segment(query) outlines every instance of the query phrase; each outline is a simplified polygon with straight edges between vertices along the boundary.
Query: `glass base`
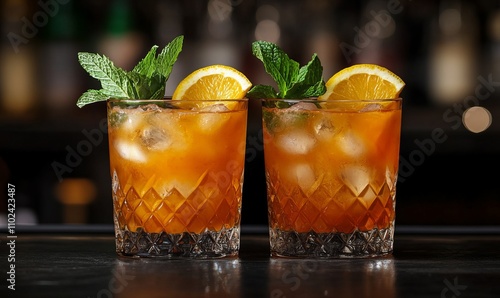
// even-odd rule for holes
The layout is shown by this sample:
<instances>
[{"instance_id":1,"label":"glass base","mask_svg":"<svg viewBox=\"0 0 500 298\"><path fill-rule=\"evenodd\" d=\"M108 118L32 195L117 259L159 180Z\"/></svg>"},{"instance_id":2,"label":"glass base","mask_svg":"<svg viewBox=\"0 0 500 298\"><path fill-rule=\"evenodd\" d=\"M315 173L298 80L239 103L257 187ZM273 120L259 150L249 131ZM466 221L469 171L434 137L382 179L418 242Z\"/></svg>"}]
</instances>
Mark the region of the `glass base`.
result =
<instances>
[{"instance_id":1,"label":"glass base","mask_svg":"<svg viewBox=\"0 0 500 298\"><path fill-rule=\"evenodd\" d=\"M149 233L139 229L135 232L124 230L116 230L116 250L118 255L128 257L142 257L157 258L157 257L174 259L193 258L207 259L237 256L239 251L240 241L240 227L234 227L229 229L223 229L220 231L206 231L200 234L191 233L185 232L180 234L154 233Z\"/></svg>"},{"instance_id":2,"label":"glass base","mask_svg":"<svg viewBox=\"0 0 500 298\"><path fill-rule=\"evenodd\" d=\"M280 257L305 258L363 258L384 256L392 253L393 249L394 235L394 226L384 229L375 229L368 231L355 231L352 233L317 233L313 231L303 233L299 233L292 231L282 231L278 229L270 228L270 240L271 256Z\"/></svg>"}]
</instances>

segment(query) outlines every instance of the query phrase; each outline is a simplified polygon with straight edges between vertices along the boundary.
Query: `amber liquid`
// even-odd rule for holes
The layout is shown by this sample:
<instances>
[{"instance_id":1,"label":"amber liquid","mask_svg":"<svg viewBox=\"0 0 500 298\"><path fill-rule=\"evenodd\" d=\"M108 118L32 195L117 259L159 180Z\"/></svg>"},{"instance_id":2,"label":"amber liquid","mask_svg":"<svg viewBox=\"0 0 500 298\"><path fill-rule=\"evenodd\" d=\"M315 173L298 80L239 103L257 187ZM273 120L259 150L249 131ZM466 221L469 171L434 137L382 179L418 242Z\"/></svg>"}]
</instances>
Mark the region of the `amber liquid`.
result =
<instances>
[{"instance_id":1,"label":"amber liquid","mask_svg":"<svg viewBox=\"0 0 500 298\"><path fill-rule=\"evenodd\" d=\"M187 111L180 109L124 109L116 107L108 109L110 166L113 183L113 191L115 224L119 229L134 232L140 230L149 233L164 233L177 234L186 232L200 234L205 231L218 231L239 226L242 191L247 115L245 102L243 107L221 112Z\"/></svg>"},{"instance_id":2,"label":"amber liquid","mask_svg":"<svg viewBox=\"0 0 500 298\"><path fill-rule=\"evenodd\" d=\"M401 118L401 107L399 102L374 111L359 111L359 107L321 110L292 110L263 107L264 119L263 123L264 131L265 159L270 228L285 231L327 233L365 231L388 228L395 220L395 192L398 164Z\"/></svg>"}]
</instances>

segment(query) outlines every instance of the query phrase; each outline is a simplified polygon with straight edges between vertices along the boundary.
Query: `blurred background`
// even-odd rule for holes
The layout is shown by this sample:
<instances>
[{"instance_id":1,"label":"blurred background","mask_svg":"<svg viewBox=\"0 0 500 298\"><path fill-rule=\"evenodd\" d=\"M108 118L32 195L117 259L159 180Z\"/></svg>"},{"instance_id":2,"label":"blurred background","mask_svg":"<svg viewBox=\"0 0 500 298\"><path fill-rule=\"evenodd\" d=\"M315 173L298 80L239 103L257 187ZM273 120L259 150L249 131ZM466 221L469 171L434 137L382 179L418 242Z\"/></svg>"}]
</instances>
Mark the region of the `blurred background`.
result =
<instances>
[{"instance_id":1,"label":"blurred background","mask_svg":"<svg viewBox=\"0 0 500 298\"><path fill-rule=\"evenodd\" d=\"M240 69L253 83L272 84L262 65L251 53L251 43L258 39L276 42L294 59L304 64L317 52L324 67L324 77L328 78L341 68L357 63L375 63L389 68L405 80L400 166L397 194L397 225L500 225L500 185L495 171L500 168L499 146L500 128L500 1L419 0L359 0L273 1L251 0L189 0L177 1L143 0L82 1L70 0L0 0L1 23L0 74L0 181L2 197L7 199L7 183L15 184L17 224L54 224L67 223L112 224L112 205L106 127L106 108L104 103L97 103L78 109L75 104L79 96L89 88L100 88L97 81L89 77L78 64L77 51L101 52L129 71L154 44L163 47L176 36L184 34L184 46L168 83L166 94L171 95L177 83L193 70L211 64L225 64ZM250 105L242 224L247 225L267 225L267 216L259 101ZM0 217L6 218L7 206L0 204Z\"/></svg>"}]
</instances>

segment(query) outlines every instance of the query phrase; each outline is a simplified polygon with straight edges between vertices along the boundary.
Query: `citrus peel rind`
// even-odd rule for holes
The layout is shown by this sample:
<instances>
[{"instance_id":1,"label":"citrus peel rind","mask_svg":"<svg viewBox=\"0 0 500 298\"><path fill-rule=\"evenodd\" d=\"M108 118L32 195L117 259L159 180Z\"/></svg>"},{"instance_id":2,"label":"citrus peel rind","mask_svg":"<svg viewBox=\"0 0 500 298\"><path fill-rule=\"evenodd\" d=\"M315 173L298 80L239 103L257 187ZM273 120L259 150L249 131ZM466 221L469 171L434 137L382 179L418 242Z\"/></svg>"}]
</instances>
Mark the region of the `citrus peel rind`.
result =
<instances>
[{"instance_id":1,"label":"citrus peel rind","mask_svg":"<svg viewBox=\"0 0 500 298\"><path fill-rule=\"evenodd\" d=\"M191 73L182 80L176 88L172 96L172 100L205 100L209 101L216 100L231 100L244 99L247 91L251 88L252 84L244 74L232 67L224 65L211 65L196 70ZM201 106L205 106L204 102ZM210 104L210 101L205 104Z\"/></svg>"},{"instance_id":2,"label":"citrus peel rind","mask_svg":"<svg viewBox=\"0 0 500 298\"><path fill-rule=\"evenodd\" d=\"M377 99L391 99L398 98L405 85L404 81L398 76L386 68L375 64L357 64L350 67L344 68L332 76L326 83L326 92L317 98L321 100L351 100L360 99L364 100Z\"/></svg>"}]
</instances>

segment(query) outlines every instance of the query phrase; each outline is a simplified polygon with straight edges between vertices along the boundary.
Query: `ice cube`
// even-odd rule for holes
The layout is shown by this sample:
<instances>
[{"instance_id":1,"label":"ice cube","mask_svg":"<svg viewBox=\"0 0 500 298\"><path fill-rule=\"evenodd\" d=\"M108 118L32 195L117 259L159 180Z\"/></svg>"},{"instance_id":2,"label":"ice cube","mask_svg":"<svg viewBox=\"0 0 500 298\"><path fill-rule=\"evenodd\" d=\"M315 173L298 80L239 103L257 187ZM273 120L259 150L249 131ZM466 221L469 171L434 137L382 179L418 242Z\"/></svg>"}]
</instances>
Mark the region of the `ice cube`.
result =
<instances>
[{"instance_id":1,"label":"ice cube","mask_svg":"<svg viewBox=\"0 0 500 298\"><path fill-rule=\"evenodd\" d=\"M358 195L369 185L370 179L368 169L362 166L356 165L351 165L344 168L341 174L341 177L344 182L354 193Z\"/></svg>"},{"instance_id":2,"label":"ice cube","mask_svg":"<svg viewBox=\"0 0 500 298\"><path fill-rule=\"evenodd\" d=\"M315 178L315 174L312 168L309 164L300 164L294 165L292 171L291 171L295 176L297 180L297 182L301 189L306 193L308 192L311 187L312 187L316 180Z\"/></svg>"},{"instance_id":3,"label":"ice cube","mask_svg":"<svg viewBox=\"0 0 500 298\"><path fill-rule=\"evenodd\" d=\"M198 117L199 128L206 132L220 128L225 122L229 118L229 114L224 113L230 111L224 104L212 104L214 105L207 106L200 109L200 113Z\"/></svg>"},{"instance_id":4,"label":"ice cube","mask_svg":"<svg viewBox=\"0 0 500 298\"><path fill-rule=\"evenodd\" d=\"M300 111L301 110L317 110L318 108L314 103L308 102L300 102L288 108L288 111L292 111L296 110Z\"/></svg>"},{"instance_id":5,"label":"ice cube","mask_svg":"<svg viewBox=\"0 0 500 298\"><path fill-rule=\"evenodd\" d=\"M378 111L382 109L383 108L382 105L374 103L371 103L366 105L359 111L362 112L367 112Z\"/></svg>"},{"instance_id":6,"label":"ice cube","mask_svg":"<svg viewBox=\"0 0 500 298\"><path fill-rule=\"evenodd\" d=\"M217 113L230 111L230 109L226 107L227 106L221 103L217 103L219 104L215 104L203 107L198 111L207 112L215 112Z\"/></svg>"},{"instance_id":7,"label":"ice cube","mask_svg":"<svg viewBox=\"0 0 500 298\"><path fill-rule=\"evenodd\" d=\"M146 104L148 105L144 105L139 108L143 110L144 111L162 111L163 109L158 106L159 105L153 104Z\"/></svg>"},{"instance_id":8,"label":"ice cube","mask_svg":"<svg viewBox=\"0 0 500 298\"><path fill-rule=\"evenodd\" d=\"M307 111L317 110L317 107L312 103L304 102L300 102L290 107L285 109L281 109L279 113L278 111L280 125L289 126L302 126L306 119L310 118L310 113Z\"/></svg>"},{"instance_id":9,"label":"ice cube","mask_svg":"<svg viewBox=\"0 0 500 298\"><path fill-rule=\"evenodd\" d=\"M134 131L141 122L142 124L143 118L140 113L137 112L132 110L130 111L124 112L127 110L122 110L118 112L121 114L126 114L126 117L124 117L124 121L121 127L121 129L129 131Z\"/></svg>"},{"instance_id":10,"label":"ice cube","mask_svg":"<svg viewBox=\"0 0 500 298\"><path fill-rule=\"evenodd\" d=\"M328 139L334 136L336 132L336 129L334 125L331 120L325 117L321 117L321 118L317 120L314 124L314 128L316 135L320 138L324 139Z\"/></svg>"},{"instance_id":11,"label":"ice cube","mask_svg":"<svg viewBox=\"0 0 500 298\"><path fill-rule=\"evenodd\" d=\"M349 156L353 157L357 157L363 154L365 145L364 144L361 138L360 138L353 133L351 132L347 132L340 136L338 140L338 142L339 146L343 153Z\"/></svg>"},{"instance_id":12,"label":"ice cube","mask_svg":"<svg viewBox=\"0 0 500 298\"><path fill-rule=\"evenodd\" d=\"M159 127L153 126L148 126L140 132L140 138L143 145L152 150L163 150L167 148L172 144L172 140L166 131Z\"/></svg>"},{"instance_id":13,"label":"ice cube","mask_svg":"<svg viewBox=\"0 0 500 298\"><path fill-rule=\"evenodd\" d=\"M142 163L146 161L146 156L143 152L138 144L130 143L132 142L122 141L115 141L114 145L120 156L125 159L136 162Z\"/></svg>"},{"instance_id":14,"label":"ice cube","mask_svg":"<svg viewBox=\"0 0 500 298\"><path fill-rule=\"evenodd\" d=\"M289 153L294 154L305 154L309 152L315 145L316 141L312 136L305 131L295 130L288 133L281 134L277 140L277 145L283 150Z\"/></svg>"}]
</instances>

